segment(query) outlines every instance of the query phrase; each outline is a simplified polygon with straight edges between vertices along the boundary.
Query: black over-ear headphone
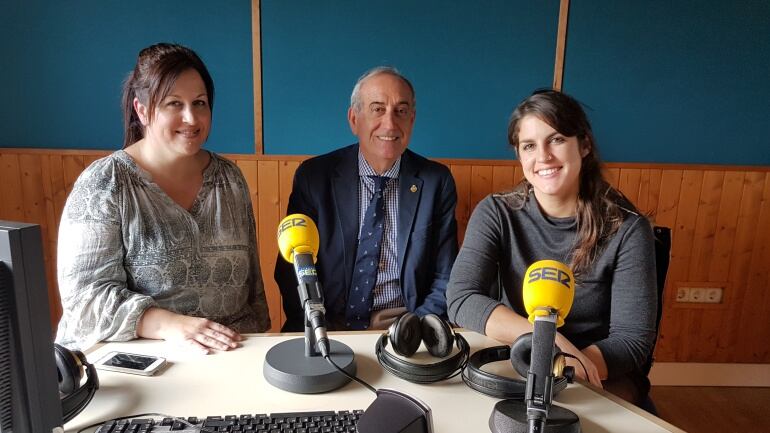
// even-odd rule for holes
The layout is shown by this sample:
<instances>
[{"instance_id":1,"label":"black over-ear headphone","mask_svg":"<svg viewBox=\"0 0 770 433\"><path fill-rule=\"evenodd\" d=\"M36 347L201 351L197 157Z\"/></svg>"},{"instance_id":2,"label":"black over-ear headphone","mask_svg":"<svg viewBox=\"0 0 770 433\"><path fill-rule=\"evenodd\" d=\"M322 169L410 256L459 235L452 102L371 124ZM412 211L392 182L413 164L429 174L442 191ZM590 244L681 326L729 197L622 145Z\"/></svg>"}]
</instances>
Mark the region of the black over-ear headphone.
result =
<instances>
[{"instance_id":1,"label":"black over-ear headphone","mask_svg":"<svg viewBox=\"0 0 770 433\"><path fill-rule=\"evenodd\" d=\"M61 399L63 418L64 424L72 419L86 407L99 387L99 382L95 367L87 361L85 355L79 351L71 351L58 344L54 344L54 350L59 383L59 388ZM87 372L87 382L81 386L80 381Z\"/></svg>"},{"instance_id":2,"label":"black over-ear headphone","mask_svg":"<svg viewBox=\"0 0 770 433\"><path fill-rule=\"evenodd\" d=\"M510 347L506 346L496 346L482 349L471 355L467 365L462 374L463 381L472 389L496 398L523 400L526 387L526 381L511 378L483 371L482 366L488 363L507 360L509 359L517 373L523 377L527 377L530 365L532 346L532 332L520 335ZM556 377L553 387L553 395L566 388L567 384L573 381L574 371L573 367L566 367L565 357L557 347L555 347L554 366L553 372Z\"/></svg>"},{"instance_id":3,"label":"black over-ear headphone","mask_svg":"<svg viewBox=\"0 0 770 433\"><path fill-rule=\"evenodd\" d=\"M378 361L386 371L398 377L411 382L424 384L431 383L447 379L463 370L468 360L470 349L469 345L463 336L453 332L449 324L434 314L429 314L421 318L413 313L407 312L396 319L387 332L378 339L375 350ZM413 356L423 341L429 353L435 357L445 358L451 353L454 342L460 351L446 359L430 364L418 364L409 362L394 355L385 349L389 340L394 352L400 355L407 357Z\"/></svg>"}]
</instances>

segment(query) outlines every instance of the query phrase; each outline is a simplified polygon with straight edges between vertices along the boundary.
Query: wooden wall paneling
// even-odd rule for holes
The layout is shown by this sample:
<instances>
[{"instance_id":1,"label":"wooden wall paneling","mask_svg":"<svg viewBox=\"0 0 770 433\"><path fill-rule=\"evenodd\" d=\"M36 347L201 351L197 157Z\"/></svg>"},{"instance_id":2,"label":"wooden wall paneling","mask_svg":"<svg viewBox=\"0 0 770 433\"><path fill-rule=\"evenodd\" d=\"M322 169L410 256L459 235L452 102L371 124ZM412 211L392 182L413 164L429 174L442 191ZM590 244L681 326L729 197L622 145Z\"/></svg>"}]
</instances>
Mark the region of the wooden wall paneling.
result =
<instances>
[{"instance_id":1,"label":"wooden wall paneling","mask_svg":"<svg viewBox=\"0 0 770 433\"><path fill-rule=\"evenodd\" d=\"M281 161L279 167L280 202L280 212L281 218L287 215L287 209L290 195L292 190L294 175L300 163L299 161Z\"/></svg>"},{"instance_id":2,"label":"wooden wall paneling","mask_svg":"<svg viewBox=\"0 0 770 433\"><path fill-rule=\"evenodd\" d=\"M246 181L249 190L249 194L254 215L255 226L257 235L257 243L260 261L260 267L271 320L271 332L280 329L280 306L276 307L275 302L275 298L278 294L278 290L272 275L272 270L268 271L265 267L270 255L266 250L265 242L263 239L264 234L260 232L259 214L260 206L259 169L257 160L243 159L237 159L234 161L241 171Z\"/></svg>"},{"instance_id":3,"label":"wooden wall paneling","mask_svg":"<svg viewBox=\"0 0 770 433\"><path fill-rule=\"evenodd\" d=\"M650 169L644 171L649 173L649 184L646 196L647 196L647 204L642 211L649 215L654 215L657 209L657 204L659 200L662 175L662 169ZM640 188L640 195L642 192Z\"/></svg>"},{"instance_id":4,"label":"wooden wall paneling","mask_svg":"<svg viewBox=\"0 0 770 433\"><path fill-rule=\"evenodd\" d=\"M44 245L44 250L46 259L46 276L47 276L52 324L57 324L61 316L62 310L58 289L57 279L56 256L56 249L58 238L58 222L55 218L56 214L51 181L53 177L51 171L51 158L47 155L39 155L39 159L41 170L41 177L44 199L44 207L45 221L43 228L47 234L47 240Z\"/></svg>"},{"instance_id":5,"label":"wooden wall paneling","mask_svg":"<svg viewBox=\"0 0 770 433\"><path fill-rule=\"evenodd\" d=\"M692 255L692 247L695 236L695 231L700 193L703 181L703 171L685 170L683 174L676 224L677 235L673 242L671 263L674 271L672 282L687 282L689 278L689 266ZM693 329L691 325L693 316L693 312L687 308L679 312L683 319L678 322L677 331L679 344L677 344L676 361L682 361L688 359L687 354L697 342L697 329ZM700 314L701 310L697 310L695 314Z\"/></svg>"},{"instance_id":6,"label":"wooden wall paneling","mask_svg":"<svg viewBox=\"0 0 770 433\"><path fill-rule=\"evenodd\" d=\"M287 215L287 208L290 194L292 190L294 174L301 161L280 161L279 166L278 183L280 188L279 195L279 210L278 219L273 226L274 239L280 220ZM264 278L271 280L275 287L276 292L280 299L280 291L273 278L274 268L271 268ZM284 313L281 305L281 326L285 320ZM276 252L277 250L277 242L276 244Z\"/></svg>"},{"instance_id":7,"label":"wooden wall paneling","mask_svg":"<svg viewBox=\"0 0 770 433\"><path fill-rule=\"evenodd\" d=\"M46 219L46 230L48 234L47 246L52 247L56 245L58 234L58 220L56 220L56 214L53 187L52 186L52 180L54 177L51 166L51 159L49 155L40 155L39 160L41 168L41 179L44 197L44 211ZM47 254L47 257L53 259L55 251L48 247Z\"/></svg>"},{"instance_id":8,"label":"wooden wall paneling","mask_svg":"<svg viewBox=\"0 0 770 433\"><path fill-rule=\"evenodd\" d=\"M717 224L714 235L713 247L711 251L708 272L708 281L729 281L729 266L735 238L738 218L741 205L742 192L744 179L744 173L731 171L724 173L722 192L717 219ZM728 286L725 290L731 290ZM723 293L726 297L729 293Z\"/></svg>"},{"instance_id":9,"label":"wooden wall paneling","mask_svg":"<svg viewBox=\"0 0 770 433\"><path fill-rule=\"evenodd\" d=\"M4 155L0 153L0 220L5 219L4 214L6 201L4 197L4 187L5 185L3 181L3 175L6 171L4 165L3 157Z\"/></svg>"},{"instance_id":10,"label":"wooden wall paneling","mask_svg":"<svg viewBox=\"0 0 770 433\"><path fill-rule=\"evenodd\" d=\"M683 170L662 170L661 175L659 193L654 219L656 224L668 227L675 231L676 217L678 210L679 198L683 173Z\"/></svg>"},{"instance_id":11,"label":"wooden wall paneling","mask_svg":"<svg viewBox=\"0 0 770 433\"><path fill-rule=\"evenodd\" d=\"M494 166L492 174L492 192L500 192L512 189L514 182L514 173L515 169L514 166Z\"/></svg>"},{"instance_id":12,"label":"wooden wall paneling","mask_svg":"<svg viewBox=\"0 0 770 433\"><path fill-rule=\"evenodd\" d=\"M24 216L22 192L20 174L19 159L17 154L3 154L0 163L0 186L3 190L3 210L0 215L3 219L15 221L23 221Z\"/></svg>"},{"instance_id":13,"label":"wooden wall paneling","mask_svg":"<svg viewBox=\"0 0 770 433\"><path fill-rule=\"evenodd\" d=\"M451 165L450 170L454 178L456 184L458 200L457 199L456 217L458 228L458 244L462 244L469 219L472 210L469 205L471 198L471 167L466 165Z\"/></svg>"},{"instance_id":14,"label":"wooden wall paneling","mask_svg":"<svg viewBox=\"0 0 770 433\"><path fill-rule=\"evenodd\" d=\"M61 305L60 298L58 294L58 282L55 278L57 270L57 263L56 259L58 244L58 229L68 192L65 184L64 175L63 163L61 154L47 154L48 170L50 177L50 183L52 202L54 226L51 231L52 235L49 244L50 253L54 258L51 264L54 275L54 282L53 287L56 287L57 295L55 300L59 300L58 305L58 309L61 314Z\"/></svg>"},{"instance_id":15,"label":"wooden wall paneling","mask_svg":"<svg viewBox=\"0 0 770 433\"><path fill-rule=\"evenodd\" d=\"M277 285L272 277L275 267L278 251L276 236L276 230L281 218L279 210L280 195L279 174L279 161L258 161L258 199L259 205L257 225L260 250L260 259L272 326L270 331L279 331L284 321L280 294Z\"/></svg>"},{"instance_id":16,"label":"wooden wall paneling","mask_svg":"<svg viewBox=\"0 0 770 433\"><path fill-rule=\"evenodd\" d=\"M62 158L62 162L64 173L64 179L67 196L71 193L74 184L80 174L85 169L85 164L82 155L66 154Z\"/></svg>"},{"instance_id":17,"label":"wooden wall paneling","mask_svg":"<svg viewBox=\"0 0 770 433\"><path fill-rule=\"evenodd\" d=\"M49 244L50 235L46 215L44 188L43 184L48 180L43 178L41 159L44 155L20 154L19 163L21 178L21 190L24 213L24 221L40 225L43 246L47 283L50 303L49 307L51 323L58 323L60 307L57 287L53 285L53 277L50 266L52 261L50 249L45 247Z\"/></svg>"},{"instance_id":18,"label":"wooden wall paneling","mask_svg":"<svg viewBox=\"0 0 770 433\"><path fill-rule=\"evenodd\" d=\"M751 263L748 273L747 291L744 296L748 300L743 311L741 328L745 333L744 338L738 344L743 347L745 351L744 355L752 362L761 362L768 353L767 345L770 338L770 332L768 332L768 312L765 308L769 302L768 272L770 268L770 217L770 177L765 176L763 194L760 204L759 218L756 220L754 244Z\"/></svg>"},{"instance_id":19,"label":"wooden wall paneling","mask_svg":"<svg viewBox=\"0 0 770 433\"><path fill-rule=\"evenodd\" d=\"M770 223L767 218L770 213L770 180L770 176L765 176L765 190L761 205L765 208L764 219L760 218L759 224L766 224L757 226L765 228L762 233L764 237L764 252L760 269L764 269L764 278L759 280L758 284L764 287L762 294L764 301L759 311L759 315L754 318L754 323L750 326L757 326L754 330L754 340L748 343L758 349L756 359L760 362L766 363L770 355L770 351L767 343L770 339L770 326L768 326L767 313L770 309L770 294L768 288L768 281L770 278L770 246L767 245L770 241Z\"/></svg>"},{"instance_id":20,"label":"wooden wall paneling","mask_svg":"<svg viewBox=\"0 0 770 433\"><path fill-rule=\"evenodd\" d=\"M718 347L725 348L724 352L725 362L737 362L744 359L745 347L739 347L739 341L741 346L746 346L741 342L742 330L742 318L744 314L745 305L754 301L746 298L746 288L756 233L756 223L759 218L760 206L763 193L765 178L765 173L749 172L745 174L742 188L741 199L731 257L729 272L730 290L726 297L728 303L728 311L718 343Z\"/></svg>"},{"instance_id":21,"label":"wooden wall paneling","mask_svg":"<svg viewBox=\"0 0 770 433\"><path fill-rule=\"evenodd\" d=\"M708 281L724 287L722 303L711 308L704 308L701 315L697 316L700 333L705 343L697 345L690 357L699 360L707 360L713 362L727 362L728 355L724 347L720 347L720 337L724 332L724 324L729 315L730 298L733 293L729 281L729 263L740 205L743 180L743 173L725 172L723 181L720 187L721 191L715 225L709 232L713 239L709 248L702 250L702 260L707 261L699 264L699 276L707 275L702 281ZM704 187L706 182L704 178Z\"/></svg>"},{"instance_id":22,"label":"wooden wall paneling","mask_svg":"<svg viewBox=\"0 0 770 433\"><path fill-rule=\"evenodd\" d=\"M765 343L770 337L766 314L770 309L770 272L770 169L764 168L637 164L609 164L604 176L616 185L645 213L651 212L655 223L673 228L672 260L664 302L663 320L655 357L660 361L719 362L770 362L769 346ZM0 218L40 223L43 231L53 319L58 319L58 296L55 279L55 262L58 224L67 195L77 177L89 162L101 156L93 152L2 149L0 153ZM275 228L284 215L294 172L303 158L243 155L232 155L249 185L257 225L260 259L274 330L278 330L283 319L279 292L272 277L277 251ZM458 189L457 215L461 242L475 203L490 192L509 189L523 177L520 164L496 161L457 160L448 162ZM723 304L714 306L676 304L672 289L676 282L725 284Z\"/></svg>"},{"instance_id":23,"label":"wooden wall paneling","mask_svg":"<svg viewBox=\"0 0 770 433\"><path fill-rule=\"evenodd\" d=\"M650 217L653 223L657 209L660 192L660 186L662 174L662 169L640 169L640 179L638 197L636 205L640 212Z\"/></svg>"},{"instance_id":24,"label":"wooden wall paneling","mask_svg":"<svg viewBox=\"0 0 770 433\"><path fill-rule=\"evenodd\" d=\"M57 227L56 233L58 237L58 225L61 220L61 217L68 193L64 177L63 161L61 155L53 154L48 156L50 175L51 176L50 181L54 212L54 217ZM58 241L58 238L53 240Z\"/></svg>"},{"instance_id":25,"label":"wooden wall paneling","mask_svg":"<svg viewBox=\"0 0 770 433\"><path fill-rule=\"evenodd\" d=\"M634 203L639 211L644 214L649 214L649 205L650 199L649 195L650 185L650 170L646 169L640 170L638 194L634 201Z\"/></svg>"},{"instance_id":26,"label":"wooden wall paneling","mask_svg":"<svg viewBox=\"0 0 770 433\"><path fill-rule=\"evenodd\" d=\"M258 166L258 162L254 160L236 160L235 162L243 175L248 187L255 224L255 229L258 229L258 225L259 217L258 213L259 207L259 191ZM261 257L261 248L259 236L257 233L257 241Z\"/></svg>"},{"instance_id":27,"label":"wooden wall paneling","mask_svg":"<svg viewBox=\"0 0 770 433\"><path fill-rule=\"evenodd\" d=\"M706 281L709 273L710 259L712 251L718 216L724 178L724 172L708 171L704 173L700 195L690 260L688 281Z\"/></svg>"},{"instance_id":28,"label":"wooden wall paneling","mask_svg":"<svg viewBox=\"0 0 770 433\"><path fill-rule=\"evenodd\" d=\"M24 216L24 221L42 225L46 223L44 212L45 201L43 189L42 174L42 167L39 155L22 154L18 157L21 188L22 207ZM43 229L44 237L47 233L47 229ZM46 235L44 242L48 239Z\"/></svg>"},{"instance_id":29,"label":"wooden wall paneling","mask_svg":"<svg viewBox=\"0 0 770 433\"><path fill-rule=\"evenodd\" d=\"M707 171L704 175L701 189L690 259L688 281L707 281L717 222L720 201L722 196L722 186L725 172ZM719 331L718 326L708 326L721 322L724 310L721 305L701 305L701 311L695 311L689 312L690 320L688 324L691 329L697 329L699 342L693 345L689 357L694 360L703 360L708 359L708 355L714 352L717 344Z\"/></svg>"},{"instance_id":30,"label":"wooden wall paneling","mask_svg":"<svg viewBox=\"0 0 770 433\"><path fill-rule=\"evenodd\" d=\"M606 181L616 188L619 188L620 168L610 168L604 167L603 174Z\"/></svg>"},{"instance_id":31,"label":"wooden wall paneling","mask_svg":"<svg viewBox=\"0 0 770 433\"><path fill-rule=\"evenodd\" d=\"M618 185L618 189L633 203L638 206L639 193L641 178L641 173L640 169L624 168L620 170Z\"/></svg>"},{"instance_id":32,"label":"wooden wall paneling","mask_svg":"<svg viewBox=\"0 0 770 433\"><path fill-rule=\"evenodd\" d=\"M483 166L475 165L471 167L471 184L469 208L471 209L471 213L478 203L493 191L493 167L489 166Z\"/></svg>"},{"instance_id":33,"label":"wooden wall paneling","mask_svg":"<svg viewBox=\"0 0 770 433\"><path fill-rule=\"evenodd\" d=\"M95 161L104 157L103 155L99 155L89 154L83 156L84 165L84 169L89 166Z\"/></svg>"},{"instance_id":34,"label":"wooden wall paneling","mask_svg":"<svg viewBox=\"0 0 770 433\"><path fill-rule=\"evenodd\" d=\"M519 165L515 165L514 168L514 186L516 185L524 179L524 175L522 167Z\"/></svg>"},{"instance_id":35,"label":"wooden wall paneling","mask_svg":"<svg viewBox=\"0 0 770 433\"><path fill-rule=\"evenodd\" d=\"M257 160L238 160L234 161L243 174L247 184L254 214L255 222L258 222L258 213L259 205L258 198L259 194L258 164Z\"/></svg>"}]
</instances>

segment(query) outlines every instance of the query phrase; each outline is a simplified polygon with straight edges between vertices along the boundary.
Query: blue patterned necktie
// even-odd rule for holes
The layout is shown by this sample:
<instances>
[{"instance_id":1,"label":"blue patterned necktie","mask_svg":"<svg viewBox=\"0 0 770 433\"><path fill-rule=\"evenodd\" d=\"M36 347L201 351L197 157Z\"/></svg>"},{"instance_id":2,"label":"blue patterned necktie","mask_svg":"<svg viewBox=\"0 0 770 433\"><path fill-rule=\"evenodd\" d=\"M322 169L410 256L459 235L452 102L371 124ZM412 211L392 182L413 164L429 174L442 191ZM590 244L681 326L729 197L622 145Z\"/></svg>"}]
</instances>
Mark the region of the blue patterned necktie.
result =
<instances>
[{"instance_id":1,"label":"blue patterned necktie","mask_svg":"<svg viewBox=\"0 0 770 433\"><path fill-rule=\"evenodd\" d=\"M346 311L346 321L349 328L355 330L362 330L368 328L373 300L372 294L377 278L381 247L384 232L385 210L384 189L389 178L382 176L370 176L375 182L375 191L364 215L351 284Z\"/></svg>"}]
</instances>

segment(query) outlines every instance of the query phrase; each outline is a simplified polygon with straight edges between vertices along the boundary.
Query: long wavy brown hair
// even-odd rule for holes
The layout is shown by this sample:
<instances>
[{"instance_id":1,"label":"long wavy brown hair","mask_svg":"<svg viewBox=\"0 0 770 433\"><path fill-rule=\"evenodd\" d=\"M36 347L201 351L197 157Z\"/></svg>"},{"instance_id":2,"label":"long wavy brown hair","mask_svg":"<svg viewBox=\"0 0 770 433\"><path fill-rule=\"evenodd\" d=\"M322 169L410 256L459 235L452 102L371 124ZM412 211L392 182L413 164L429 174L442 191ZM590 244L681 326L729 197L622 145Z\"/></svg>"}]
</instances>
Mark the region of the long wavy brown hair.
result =
<instances>
[{"instance_id":1,"label":"long wavy brown hair","mask_svg":"<svg viewBox=\"0 0 770 433\"><path fill-rule=\"evenodd\" d=\"M577 100L566 94L553 90L536 92L520 103L512 113L508 126L508 140L518 154L520 121L527 116L535 116L566 137L576 137L582 149L588 149L587 155L582 158L582 165L579 177L579 188L576 211L577 231L574 248L570 257L570 266L577 277L589 270L596 259L601 253L606 240L616 233L624 219L623 210L639 214L635 207L618 191L610 186L602 176L601 163L590 124L583 109ZM514 189L513 196L521 199L515 201L523 207L532 185L524 178Z\"/></svg>"}]
</instances>

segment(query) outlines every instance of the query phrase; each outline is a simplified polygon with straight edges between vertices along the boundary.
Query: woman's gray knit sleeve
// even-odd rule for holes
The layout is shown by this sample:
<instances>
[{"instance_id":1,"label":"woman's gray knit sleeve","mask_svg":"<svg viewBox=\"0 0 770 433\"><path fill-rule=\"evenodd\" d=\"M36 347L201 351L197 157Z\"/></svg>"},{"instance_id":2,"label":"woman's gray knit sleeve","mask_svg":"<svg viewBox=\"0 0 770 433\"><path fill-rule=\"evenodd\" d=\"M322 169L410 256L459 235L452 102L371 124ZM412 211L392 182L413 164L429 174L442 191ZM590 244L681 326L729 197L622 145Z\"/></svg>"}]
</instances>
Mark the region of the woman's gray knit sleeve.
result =
<instances>
[{"instance_id":1,"label":"woman's gray knit sleeve","mask_svg":"<svg viewBox=\"0 0 770 433\"><path fill-rule=\"evenodd\" d=\"M499 255L499 246L504 242L501 238L501 224L499 214L490 195L477 205L469 221L462 246L452 269L447 289L448 316L451 322L468 329L484 334L487 321L493 310L501 303L490 297L491 290L497 279Z\"/></svg>"}]
</instances>

